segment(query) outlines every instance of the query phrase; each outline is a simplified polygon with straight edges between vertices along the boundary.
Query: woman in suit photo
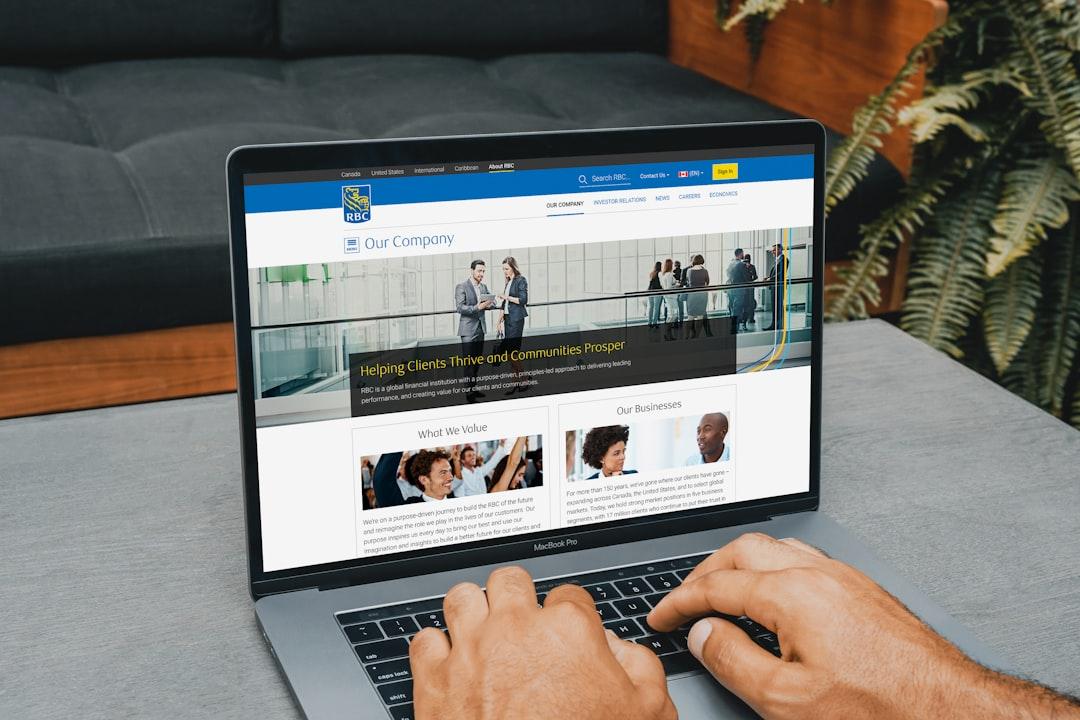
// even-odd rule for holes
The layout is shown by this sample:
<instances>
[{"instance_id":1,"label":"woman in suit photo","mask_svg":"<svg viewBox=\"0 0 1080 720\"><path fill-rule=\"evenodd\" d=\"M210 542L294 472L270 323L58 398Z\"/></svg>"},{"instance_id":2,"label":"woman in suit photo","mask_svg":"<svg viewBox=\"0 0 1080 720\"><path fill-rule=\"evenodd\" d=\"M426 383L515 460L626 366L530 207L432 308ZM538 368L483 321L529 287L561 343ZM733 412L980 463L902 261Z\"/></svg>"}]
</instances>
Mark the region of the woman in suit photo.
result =
<instances>
[{"instance_id":1,"label":"woman in suit photo","mask_svg":"<svg viewBox=\"0 0 1080 720\"><path fill-rule=\"evenodd\" d=\"M712 335L708 320L708 293L703 291L689 293L687 304L687 313L690 319L690 326L688 337L693 338L699 336L701 329L707 337ZM708 271L704 266L704 257L700 253L693 257L691 267L687 269L685 276L685 285L689 288L704 288L710 284L710 277Z\"/></svg>"},{"instance_id":2,"label":"woman in suit photo","mask_svg":"<svg viewBox=\"0 0 1080 720\"><path fill-rule=\"evenodd\" d=\"M506 284L501 294L496 295L502 310L496 329L503 334L504 339L500 347L500 352L520 350L525 320L528 315L527 307L528 301L528 283L526 277L522 275L514 256L508 256L501 262ZM530 387L522 382L522 364L520 360L512 360L511 364L517 384L504 394L509 396L517 392L525 392Z\"/></svg>"},{"instance_id":3,"label":"woman in suit photo","mask_svg":"<svg viewBox=\"0 0 1080 720\"><path fill-rule=\"evenodd\" d=\"M627 445L629 438L629 426L623 425L597 427L589 430L585 437L582 449L582 460L586 464L599 470L587 478L588 480L633 474L638 471L631 469L624 469Z\"/></svg>"}]
</instances>

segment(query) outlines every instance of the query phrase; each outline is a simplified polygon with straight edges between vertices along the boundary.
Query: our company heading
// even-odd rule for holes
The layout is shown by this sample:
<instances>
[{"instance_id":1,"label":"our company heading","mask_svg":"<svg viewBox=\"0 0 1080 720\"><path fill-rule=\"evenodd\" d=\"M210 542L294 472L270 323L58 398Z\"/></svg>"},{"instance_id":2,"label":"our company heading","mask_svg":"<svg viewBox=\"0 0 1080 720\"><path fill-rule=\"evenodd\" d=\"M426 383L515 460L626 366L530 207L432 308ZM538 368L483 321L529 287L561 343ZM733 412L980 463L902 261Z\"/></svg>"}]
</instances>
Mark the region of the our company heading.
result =
<instances>
[{"instance_id":1,"label":"our company heading","mask_svg":"<svg viewBox=\"0 0 1080 720\"><path fill-rule=\"evenodd\" d=\"M455 233L448 234L402 235L398 234L384 237L368 237L363 240L364 247L369 250L378 250L390 247L397 248L412 248L427 249L431 247L451 248L455 239Z\"/></svg>"}]
</instances>

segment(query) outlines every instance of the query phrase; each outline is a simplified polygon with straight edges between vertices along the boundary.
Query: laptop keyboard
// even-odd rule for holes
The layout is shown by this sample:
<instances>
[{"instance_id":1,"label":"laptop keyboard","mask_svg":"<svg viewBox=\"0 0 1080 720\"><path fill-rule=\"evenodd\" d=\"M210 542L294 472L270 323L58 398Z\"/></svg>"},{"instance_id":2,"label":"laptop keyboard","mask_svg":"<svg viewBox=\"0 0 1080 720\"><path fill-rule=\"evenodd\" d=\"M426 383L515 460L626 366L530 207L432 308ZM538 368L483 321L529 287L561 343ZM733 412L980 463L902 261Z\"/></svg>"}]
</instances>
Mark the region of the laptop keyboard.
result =
<instances>
[{"instance_id":1,"label":"laptop keyboard","mask_svg":"<svg viewBox=\"0 0 1080 720\"><path fill-rule=\"evenodd\" d=\"M707 555L696 555L613 569L539 580L534 583L541 605L548 591L561 584L579 584L592 596L603 625L621 638L642 644L658 655L668 677L703 670L687 649L688 624L670 633L656 633L645 623L645 616L669 592L680 584ZM408 656L409 641L424 627L445 628L441 597L337 613L335 617L393 720L413 720L412 679ZM721 615L742 629L760 646L779 657L781 652L776 635L749 618Z\"/></svg>"}]
</instances>

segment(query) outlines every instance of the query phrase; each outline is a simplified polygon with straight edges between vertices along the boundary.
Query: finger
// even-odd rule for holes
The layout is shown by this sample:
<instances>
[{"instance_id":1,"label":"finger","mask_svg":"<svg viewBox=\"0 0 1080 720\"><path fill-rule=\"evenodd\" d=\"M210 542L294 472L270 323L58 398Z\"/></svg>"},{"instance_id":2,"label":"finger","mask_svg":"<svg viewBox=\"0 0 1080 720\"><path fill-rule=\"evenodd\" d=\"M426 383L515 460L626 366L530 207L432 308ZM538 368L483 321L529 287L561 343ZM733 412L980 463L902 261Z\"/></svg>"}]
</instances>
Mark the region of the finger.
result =
<instances>
[{"instance_id":1,"label":"finger","mask_svg":"<svg viewBox=\"0 0 1080 720\"><path fill-rule=\"evenodd\" d=\"M450 654L451 646L446 634L440 630L428 627L423 629L415 636L410 644L409 651L410 664L413 677L423 680L435 676L440 666Z\"/></svg>"},{"instance_id":2,"label":"finger","mask_svg":"<svg viewBox=\"0 0 1080 720\"><path fill-rule=\"evenodd\" d=\"M443 603L444 615L451 640L455 646L475 632L488 616L488 602L483 590L478 586L472 583L461 583L451 588L444 599Z\"/></svg>"},{"instance_id":3,"label":"finger","mask_svg":"<svg viewBox=\"0 0 1080 720\"><path fill-rule=\"evenodd\" d=\"M611 630L605 630L605 636L608 646L616 660L635 686L647 688L666 688L666 678L662 663L654 653L642 645L620 639Z\"/></svg>"},{"instance_id":4,"label":"finger","mask_svg":"<svg viewBox=\"0 0 1080 720\"><path fill-rule=\"evenodd\" d=\"M735 569L767 571L805 565L807 561L804 553L796 552L793 547L762 533L745 533L719 549L699 564L687 577L683 582L692 582L707 573L716 570L730 570Z\"/></svg>"},{"instance_id":5,"label":"finger","mask_svg":"<svg viewBox=\"0 0 1080 720\"><path fill-rule=\"evenodd\" d=\"M787 594L782 583L777 581L775 572L759 572L747 570L716 570L701 577L695 582L682 584L670 592L647 616L648 624L657 631L668 632L690 620L718 612L737 616L746 615L774 630Z\"/></svg>"},{"instance_id":6,"label":"finger","mask_svg":"<svg viewBox=\"0 0 1080 720\"><path fill-rule=\"evenodd\" d=\"M544 607L550 607L561 602L571 602L582 606L595 613L595 605L591 596L582 587L572 584L564 584L556 587L549 592L546 597L544 603Z\"/></svg>"},{"instance_id":7,"label":"finger","mask_svg":"<svg viewBox=\"0 0 1080 720\"><path fill-rule=\"evenodd\" d=\"M608 646L614 657L638 692L636 700L648 713L651 718L677 718L677 714L669 694L664 668L658 657L643 646L636 643L619 639L612 631L606 630L605 636Z\"/></svg>"},{"instance_id":8,"label":"finger","mask_svg":"<svg viewBox=\"0 0 1080 720\"><path fill-rule=\"evenodd\" d=\"M829 558L830 556L821 549L804 542L796 538L789 537L787 538L782 538L778 541L786 544L817 556L824 558Z\"/></svg>"},{"instance_id":9,"label":"finger","mask_svg":"<svg viewBox=\"0 0 1080 720\"><path fill-rule=\"evenodd\" d=\"M728 622L717 618L705 618L695 623L688 637L688 649L718 681L754 708L760 710L765 693L778 674L790 670L791 663L785 663L757 645L744 631Z\"/></svg>"},{"instance_id":10,"label":"finger","mask_svg":"<svg viewBox=\"0 0 1080 720\"><path fill-rule=\"evenodd\" d=\"M518 566L510 566L497 569L490 574L486 588L488 604L491 612L500 612L510 610L535 610L537 606L537 598L534 585L528 572Z\"/></svg>"}]
</instances>

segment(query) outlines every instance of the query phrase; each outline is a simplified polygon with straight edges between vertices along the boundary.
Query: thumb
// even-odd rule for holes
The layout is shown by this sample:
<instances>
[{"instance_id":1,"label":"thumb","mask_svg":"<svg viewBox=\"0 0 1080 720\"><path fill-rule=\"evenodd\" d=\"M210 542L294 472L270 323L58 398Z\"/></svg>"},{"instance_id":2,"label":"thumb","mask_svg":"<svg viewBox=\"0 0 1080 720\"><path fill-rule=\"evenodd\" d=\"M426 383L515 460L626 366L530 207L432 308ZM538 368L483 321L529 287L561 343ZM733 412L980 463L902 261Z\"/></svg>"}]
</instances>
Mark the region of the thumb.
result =
<instances>
[{"instance_id":1,"label":"thumb","mask_svg":"<svg viewBox=\"0 0 1080 720\"><path fill-rule=\"evenodd\" d=\"M759 646L742 630L728 621L712 617L699 620L692 627L687 640L689 650L715 678L729 690L755 708L761 708L767 681L776 673L783 670L784 662Z\"/></svg>"}]
</instances>

